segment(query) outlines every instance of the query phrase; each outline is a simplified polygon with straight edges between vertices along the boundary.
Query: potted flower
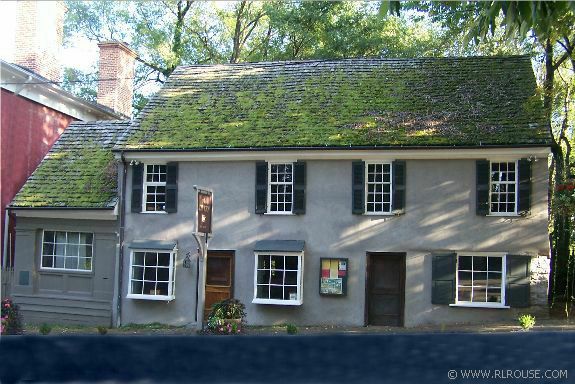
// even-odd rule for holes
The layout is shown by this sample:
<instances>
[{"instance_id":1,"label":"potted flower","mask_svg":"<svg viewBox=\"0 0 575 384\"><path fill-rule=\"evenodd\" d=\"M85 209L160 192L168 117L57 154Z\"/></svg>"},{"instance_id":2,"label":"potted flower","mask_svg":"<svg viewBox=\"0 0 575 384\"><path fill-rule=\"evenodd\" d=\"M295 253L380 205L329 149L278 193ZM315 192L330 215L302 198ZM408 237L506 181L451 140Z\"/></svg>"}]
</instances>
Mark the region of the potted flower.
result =
<instances>
[{"instance_id":1,"label":"potted flower","mask_svg":"<svg viewBox=\"0 0 575 384\"><path fill-rule=\"evenodd\" d=\"M233 334L240 333L242 324L244 324L246 315L245 309L245 305L236 299L228 299L215 303L212 308L207 320L207 325L210 330L216 333L225 334Z\"/></svg>"}]
</instances>

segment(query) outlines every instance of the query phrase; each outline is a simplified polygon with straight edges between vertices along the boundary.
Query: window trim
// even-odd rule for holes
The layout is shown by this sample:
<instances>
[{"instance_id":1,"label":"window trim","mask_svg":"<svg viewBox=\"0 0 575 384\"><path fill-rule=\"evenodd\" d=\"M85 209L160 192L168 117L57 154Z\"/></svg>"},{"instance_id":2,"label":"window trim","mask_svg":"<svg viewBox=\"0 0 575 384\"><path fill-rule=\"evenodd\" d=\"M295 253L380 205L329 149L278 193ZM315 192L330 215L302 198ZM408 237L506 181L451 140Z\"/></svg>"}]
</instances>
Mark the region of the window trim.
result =
<instances>
[{"instance_id":1,"label":"window trim","mask_svg":"<svg viewBox=\"0 0 575 384\"><path fill-rule=\"evenodd\" d=\"M281 215L285 216L296 215L293 213L294 201L294 167L295 161L288 160L282 161L279 160L275 161L267 161L267 192L266 211L264 215ZM291 195L291 211L271 211L271 198L272 194L271 189L272 183L271 179L272 169L272 165L286 165L290 164L292 168ZM286 182L282 184L287 184Z\"/></svg>"},{"instance_id":2,"label":"window trim","mask_svg":"<svg viewBox=\"0 0 575 384\"><path fill-rule=\"evenodd\" d=\"M292 306L298 306L303 304L303 291L304 283L303 279L304 267L304 252L270 251L255 251L254 254L254 282L253 280L254 288L252 303L257 304ZM297 275L298 287L297 293L299 297L295 300L291 300L269 299L257 298L257 284L258 259L260 255L263 256L267 255L288 256L298 256L298 271Z\"/></svg>"},{"instance_id":3,"label":"window trim","mask_svg":"<svg viewBox=\"0 0 575 384\"><path fill-rule=\"evenodd\" d=\"M39 271L44 272L69 272L85 274L93 274L94 270L94 259L95 251L94 247L95 241L95 233L93 232L75 231L51 229L42 229L42 240L40 250L40 266ZM92 242L91 246L92 248L91 265L91 269L71 269L51 267L46 267L42 266L44 254L43 253L45 234L46 231L57 232L63 232L67 233L70 232L75 232L88 234L92 234ZM79 260L80 256L77 257Z\"/></svg>"},{"instance_id":4,"label":"window trim","mask_svg":"<svg viewBox=\"0 0 575 384\"><path fill-rule=\"evenodd\" d=\"M137 248L135 249L131 249L130 254L129 274L128 283L128 289L126 298L131 299L158 301L171 301L175 299L176 268L177 254L178 249L176 248L171 250L161 249L149 249L151 248L141 249ZM169 277L168 288L168 295L135 294L131 293L132 287L131 283L132 283L133 260L135 252L142 252L169 253L170 255Z\"/></svg>"},{"instance_id":5,"label":"window trim","mask_svg":"<svg viewBox=\"0 0 575 384\"><path fill-rule=\"evenodd\" d=\"M167 214L165 209L166 201L164 201L164 209L156 211L148 210L146 209L147 197L147 186L164 186L165 190L167 186L167 163L156 163L150 162L152 163L143 163L143 167L142 186L142 202L141 213L156 214ZM148 173L147 168L149 165L153 166L158 165L162 165L166 167L166 182L147 182L147 175ZM164 200L166 200L167 193L164 191Z\"/></svg>"},{"instance_id":6,"label":"window trim","mask_svg":"<svg viewBox=\"0 0 575 384\"><path fill-rule=\"evenodd\" d=\"M393 194L394 184L393 161L389 160L381 161L364 161L364 215L369 216L393 216L397 215L393 211ZM368 173L369 165L381 165L389 165L390 175L390 183L389 181L390 188L390 203L390 211L380 211L372 212L368 211Z\"/></svg>"},{"instance_id":7,"label":"window trim","mask_svg":"<svg viewBox=\"0 0 575 384\"><path fill-rule=\"evenodd\" d=\"M507 253L497 252L470 252L467 251L463 252L456 253L455 283L455 304L449 304L450 307L469 307L482 308L505 309L510 308L510 306L506 305L506 282L507 284L506 269ZM502 261L501 282L501 303L481 302L459 301L459 257L461 256L497 257L501 257Z\"/></svg>"},{"instance_id":8,"label":"window trim","mask_svg":"<svg viewBox=\"0 0 575 384\"><path fill-rule=\"evenodd\" d=\"M489 212L486 216L499 217L520 217L520 214L518 213L519 193L519 159L489 159L489 189L488 202ZM515 178L514 182L515 188L515 193L514 212L493 212L491 203L492 201L492 189L493 181L491 176L492 168L493 163L515 163Z\"/></svg>"}]
</instances>

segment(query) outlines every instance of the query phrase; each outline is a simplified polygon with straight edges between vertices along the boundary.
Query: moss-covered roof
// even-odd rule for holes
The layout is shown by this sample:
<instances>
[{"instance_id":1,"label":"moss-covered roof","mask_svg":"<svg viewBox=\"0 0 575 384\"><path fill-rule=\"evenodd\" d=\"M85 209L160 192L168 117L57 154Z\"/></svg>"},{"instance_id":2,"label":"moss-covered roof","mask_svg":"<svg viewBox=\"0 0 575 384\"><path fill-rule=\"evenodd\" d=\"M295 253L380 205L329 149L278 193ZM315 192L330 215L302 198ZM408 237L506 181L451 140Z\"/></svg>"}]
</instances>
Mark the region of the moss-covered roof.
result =
<instances>
[{"instance_id":1,"label":"moss-covered roof","mask_svg":"<svg viewBox=\"0 0 575 384\"><path fill-rule=\"evenodd\" d=\"M73 208L110 208L115 205L117 192L117 167L111 149L117 142L120 136L126 133L130 124L130 120L117 121L74 122L68 127L18 193L11 203L11 207L50 207Z\"/></svg>"},{"instance_id":2,"label":"moss-covered roof","mask_svg":"<svg viewBox=\"0 0 575 384\"><path fill-rule=\"evenodd\" d=\"M177 68L160 91L149 101L133 131L117 149L169 149L302 147L407 146L453 146L549 144L549 136L529 57L514 56L510 57L431 58L413 59L355 59L336 61L306 61L217 65L209 66L185 66Z\"/></svg>"}]
</instances>

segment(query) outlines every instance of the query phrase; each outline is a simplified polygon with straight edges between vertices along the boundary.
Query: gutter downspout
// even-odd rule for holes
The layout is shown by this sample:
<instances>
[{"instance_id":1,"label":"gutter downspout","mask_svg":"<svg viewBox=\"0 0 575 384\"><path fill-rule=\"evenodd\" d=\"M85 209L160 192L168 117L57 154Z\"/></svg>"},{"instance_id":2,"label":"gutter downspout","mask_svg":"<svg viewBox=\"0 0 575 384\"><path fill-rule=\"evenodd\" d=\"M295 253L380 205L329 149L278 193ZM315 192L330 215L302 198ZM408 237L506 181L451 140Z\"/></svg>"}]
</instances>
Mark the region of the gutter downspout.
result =
<instances>
[{"instance_id":1,"label":"gutter downspout","mask_svg":"<svg viewBox=\"0 0 575 384\"><path fill-rule=\"evenodd\" d=\"M122 181L120 184L121 191L120 192L119 226L118 255L117 259L118 263L116 270L117 272L117 280L116 288L117 286L116 305L116 327L121 327L121 317L122 285L124 250L124 243L125 215L125 206L127 171L127 167L124 155L124 151L120 153L122 168Z\"/></svg>"},{"instance_id":2,"label":"gutter downspout","mask_svg":"<svg viewBox=\"0 0 575 384\"><path fill-rule=\"evenodd\" d=\"M4 225L3 241L2 260L2 265L0 269L5 270L7 264L7 260L8 254L7 256L8 244L8 238L9 228L8 228L10 220L9 219L9 210L6 206L5 212ZM0 273L0 277L1 279L1 275Z\"/></svg>"}]
</instances>

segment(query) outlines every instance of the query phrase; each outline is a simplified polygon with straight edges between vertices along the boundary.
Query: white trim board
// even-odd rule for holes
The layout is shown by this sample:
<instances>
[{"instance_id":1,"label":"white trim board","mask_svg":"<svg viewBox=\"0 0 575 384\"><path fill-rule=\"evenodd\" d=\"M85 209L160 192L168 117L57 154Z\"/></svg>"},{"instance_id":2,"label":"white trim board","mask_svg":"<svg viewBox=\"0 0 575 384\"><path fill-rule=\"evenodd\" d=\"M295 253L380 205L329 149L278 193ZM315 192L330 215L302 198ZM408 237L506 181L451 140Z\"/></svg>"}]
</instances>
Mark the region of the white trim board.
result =
<instances>
[{"instance_id":1,"label":"white trim board","mask_svg":"<svg viewBox=\"0 0 575 384\"><path fill-rule=\"evenodd\" d=\"M545 162L550 154L550 147L536 147L482 148L439 148L417 149L346 150L335 149L323 150L315 149L281 150L268 151L260 150L227 150L176 152L168 151L134 151L122 152L126 161L136 160L141 162L158 161L251 161L263 160L271 162L283 161L287 158L302 160L354 160L361 159L365 161L399 160L442 160L465 159L489 159L493 158L515 160L519 158L527 158L532 157ZM116 158L121 158L121 152L116 152Z\"/></svg>"}]
</instances>

